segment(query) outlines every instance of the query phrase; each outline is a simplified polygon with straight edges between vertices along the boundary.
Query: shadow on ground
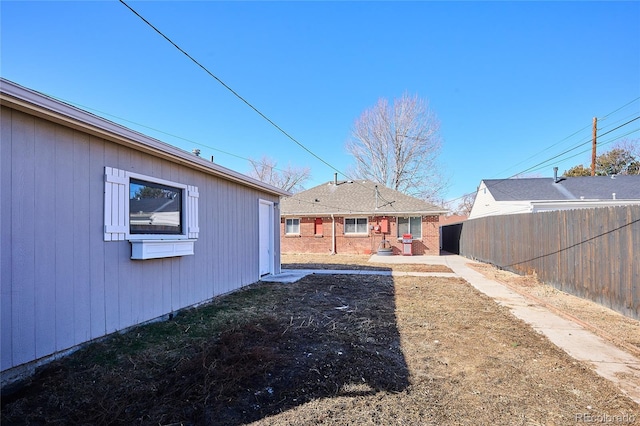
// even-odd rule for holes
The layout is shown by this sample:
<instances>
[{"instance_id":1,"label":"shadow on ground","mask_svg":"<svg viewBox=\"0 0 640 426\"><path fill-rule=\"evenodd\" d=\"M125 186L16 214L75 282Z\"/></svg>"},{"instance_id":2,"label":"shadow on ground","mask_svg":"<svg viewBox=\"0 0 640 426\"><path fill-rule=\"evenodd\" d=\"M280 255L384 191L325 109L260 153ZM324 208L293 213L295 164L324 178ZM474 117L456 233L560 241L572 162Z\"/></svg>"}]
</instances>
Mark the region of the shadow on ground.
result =
<instances>
[{"instance_id":1,"label":"shadow on ground","mask_svg":"<svg viewBox=\"0 0 640 426\"><path fill-rule=\"evenodd\" d=\"M241 351L265 353L265 347L273 364L259 374L246 378L246 383L237 387L239 393L227 395L205 413L205 421L239 424L258 420L316 399L340 396L357 396L370 395L381 391L400 392L408 386L408 370L400 345L400 339L396 325L393 280L388 276L308 276L296 284L305 289L303 293L292 292L283 303L291 307L295 306L287 317L272 318L267 324L262 324L264 341L257 340L252 327L245 336L233 336L233 341L245 341L250 346ZM365 294L359 290L366 286Z\"/></svg>"},{"instance_id":2,"label":"shadow on ground","mask_svg":"<svg viewBox=\"0 0 640 426\"><path fill-rule=\"evenodd\" d=\"M90 424L129 424L240 425L268 417L314 400L339 396L361 396L384 392L400 392L408 386L408 370L402 350L395 315L394 285L392 277L368 275L311 275L291 285L262 283L222 298L220 302L167 322L139 328L127 334L92 345L77 355L54 363L40 371L26 387L2 399L3 424L47 424L51 423ZM215 316L219 332L215 333L198 323L211 321L207 316Z\"/></svg>"}]
</instances>

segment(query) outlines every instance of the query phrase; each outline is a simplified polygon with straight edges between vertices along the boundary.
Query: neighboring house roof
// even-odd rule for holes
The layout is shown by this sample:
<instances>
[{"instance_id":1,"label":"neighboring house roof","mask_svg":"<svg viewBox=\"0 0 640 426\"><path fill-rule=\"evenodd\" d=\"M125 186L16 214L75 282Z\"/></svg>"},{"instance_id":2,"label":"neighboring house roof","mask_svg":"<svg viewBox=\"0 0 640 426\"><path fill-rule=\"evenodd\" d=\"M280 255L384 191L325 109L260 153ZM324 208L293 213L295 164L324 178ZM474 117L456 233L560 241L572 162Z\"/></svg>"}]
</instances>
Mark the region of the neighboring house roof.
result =
<instances>
[{"instance_id":1,"label":"neighboring house roof","mask_svg":"<svg viewBox=\"0 0 640 426\"><path fill-rule=\"evenodd\" d=\"M334 180L282 199L280 211L282 216L313 216L334 214L343 216L360 214L375 215L425 215L437 215L447 213L446 209L367 180L347 181L338 181Z\"/></svg>"},{"instance_id":2,"label":"neighboring house roof","mask_svg":"<svg viewBox=\"0 0 640 426\"><path fill-rule=\"evenodd\" d=\"M640 204L640 175L618 175L616 176L605 176L583 177L539 178L483 180L479 187L470 216L471 219L484 216L523 213L568 209L602 207L632 204Z\"/></svg>"},{"instance_id":3,"label":"neighboring house roof","mask_svg":"<svg viewBox=\"0 0 640 426\"><path fill-rule=\"evenodd\" d=\"M290 195L290 193L209 161L193 154L115 123L33 90L24 87L7 79L0 78L0 103L15 109L29 113L72 128L79 129L100 137L176 163L186 164L193 168L218 177L274 195Z\"/></svg>"},{"instance_id":4,"label":"neighboring house roof","mask_svg":"<svg viewBox=\"0 0 640 426\"><path fill-rule=\"evenodd\" d=\"M640 175L617 175L612 176L575 177L559 178L556 184L553 178L539 178L483 180L487 188L492 194L496 201L550 201L586 199L593 200L605 200L614 198L620 200L635 200L640 199Z\"/></svg>"}]
</instances>

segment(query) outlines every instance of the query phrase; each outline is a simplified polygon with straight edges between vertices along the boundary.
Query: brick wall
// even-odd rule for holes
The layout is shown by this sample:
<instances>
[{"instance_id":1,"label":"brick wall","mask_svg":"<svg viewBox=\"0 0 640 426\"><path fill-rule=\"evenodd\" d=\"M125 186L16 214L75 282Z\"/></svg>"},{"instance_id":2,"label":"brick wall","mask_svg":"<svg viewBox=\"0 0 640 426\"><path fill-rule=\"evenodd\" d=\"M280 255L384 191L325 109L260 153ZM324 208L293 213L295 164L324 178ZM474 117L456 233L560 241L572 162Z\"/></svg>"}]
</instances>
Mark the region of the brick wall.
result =
<instances>
[{"instance_id":1,"label":"brick wall","mask_svg":"<svg viewBox=\"0 0 640 426\"><path fill-rule=\"evenodd\" d=\"M395 217L377 217L369 216L368 220L369 228L367 235L344 235L344 217L335 217L336 253L343 254L371 254L377 251L384 237L392 245L394 254L402 254L402 241L397 238L397 226ZM323 253L330 254L332 250L332 217L307 218L300 218L300 235L284 235L285 219L284 216L281 220L281 253ZM412 252L416 255L439 255L439 216L422 216L422 239L414 240L412 246ZM380 232L384 224L384 219L388 219L388 226L389 234Z\"/></svg>"}]
</instances>

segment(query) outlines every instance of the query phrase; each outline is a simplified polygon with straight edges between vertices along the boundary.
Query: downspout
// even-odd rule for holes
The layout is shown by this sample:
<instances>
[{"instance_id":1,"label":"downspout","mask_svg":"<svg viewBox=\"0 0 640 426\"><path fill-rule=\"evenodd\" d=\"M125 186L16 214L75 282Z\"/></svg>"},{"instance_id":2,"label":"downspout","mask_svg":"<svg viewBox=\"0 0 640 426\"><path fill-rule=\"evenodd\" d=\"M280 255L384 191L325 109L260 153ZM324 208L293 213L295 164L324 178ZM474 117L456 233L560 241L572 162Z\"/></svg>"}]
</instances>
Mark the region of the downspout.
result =
<instances>
[{"instance_id":1,"label":"downspout","mask_svg":"<svg viewBox=\"0 0 640 426\"><path fill-rule=\"evenodd\" d=\"M332 222L332 249L331 254L336 254L336 242L335 223L335 218L333 213L331 214Z\"/></svg>"}]
</instances>

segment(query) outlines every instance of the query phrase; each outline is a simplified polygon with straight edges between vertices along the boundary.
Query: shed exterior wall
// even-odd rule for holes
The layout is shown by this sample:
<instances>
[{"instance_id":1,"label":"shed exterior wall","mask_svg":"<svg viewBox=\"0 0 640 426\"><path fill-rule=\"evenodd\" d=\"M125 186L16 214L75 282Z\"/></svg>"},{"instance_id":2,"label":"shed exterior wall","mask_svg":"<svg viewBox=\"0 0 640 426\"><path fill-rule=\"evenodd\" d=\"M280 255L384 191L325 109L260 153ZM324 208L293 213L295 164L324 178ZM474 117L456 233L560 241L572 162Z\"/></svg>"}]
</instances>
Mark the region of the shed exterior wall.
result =
<instances>
[{"instance_id":1,"label":"shed exterior wall","mask_svg":"<svg viewBox=\"0 0 640 426\"><path fill-rule=\"evenodd\" d=\"M1 341L0 372L68 349L88 341L205 301L259 280L259 199L278 203L279 196L217 177L176 162L165 159L4 106L1 111L0 157L1 295ZM111 167L199 187L199 237L195 244L195 254L191 256L132 261L130 241L104 241L104 167ZM279 213L274 211L275 273L279 272L280 265L278 229Z\"/></svg>"}]
</instances>

